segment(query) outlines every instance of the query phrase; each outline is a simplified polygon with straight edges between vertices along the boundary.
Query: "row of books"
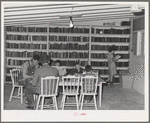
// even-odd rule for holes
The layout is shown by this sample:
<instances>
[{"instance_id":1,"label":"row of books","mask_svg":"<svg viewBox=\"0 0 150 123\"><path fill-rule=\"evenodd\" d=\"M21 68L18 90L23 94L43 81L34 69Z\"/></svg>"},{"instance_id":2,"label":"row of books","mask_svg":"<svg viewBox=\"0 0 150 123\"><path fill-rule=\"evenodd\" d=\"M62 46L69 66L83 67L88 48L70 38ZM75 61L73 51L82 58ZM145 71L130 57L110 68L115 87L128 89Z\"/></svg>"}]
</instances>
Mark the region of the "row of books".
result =
<instances>
[{"instance_id":1,"label":"row of books","mask_svg":"<svg viewBox=\"0 0 150 123\"><path fill-rule=\"evenodd\" d=\"M32 44L28 43L11 43L7 42L6 44L6 48L15 48L19 49L17 48L22 49L47 49L47 44L36 44L30 43Z\"/></svg>"},{"instance_id":2,"label":"row of books","mask_svg":"<svg viewBox=\"0 0 150 123\"><path fill-rule=\"evenodd\" d=\"M43 36L37 35L39 36L35 35L30 36L32 35L15 35L9 34L7 35L6 36L6 40L18 40L31 41L47 41L47 36Z\"/></svg>"},{"instance_id":3,"label":"row of books","mask_svg":"<svg viewBox=\"0 0 150 123\"><path fill-rule=\"evenodd\" d=\"M47 32L47 27L29 27L17 26L19 27L13 26L6 26L6 31L15 32Z\"/></svg>"},{"instance_id":4,"label":"row of books","mask_svg":"<svg viewBox=\"0 0 150 123\"><path fill-rule=\"evenodd\" d=\"M49 47L49 49L63 49L76 50L88 50L89 48L89 44L82 44L84 45L80 44L80 45L77 43L69 43L65 44L61 43L60 44L54 43L55 44L50 44Z\"/></svg>"},{"instance_id":5,"label":"row of books","mask_svg":"<svg viewBox=\"0 0 150 123\"><path fill-rule=\"evenodd\" d=\"M91 58L101 58L106 59L107 57L107 53L92 53L91 56ZM129 54L117 54L121 56L120 59L129 59Z\"/></svg>"},{"instance_id":6,"label":"row of books","mask_svg":"<svg viewBox=\"0 0 150 123\"><path fill-rule=\"evenodd\" d=\"M27 60L20 60L12 59L8 59L8 61L7 65L13 65L16 66L21 65Z\"/></svg>"},{"instance_id":7,"label":"row of books","mask_svg":"<svg viewBox=\"0 0 150 123\"><path fill-rule=\"evenodd\" d=\"M50 27L49 30L49 32L62 33L89 33L89 28L77 28L79 27L73 28L66 28L54 27Z\"/></svg>"},{"instance_id":8,"label":"row of books","mask_svg":"<svg viewBox=\"0 0 150 123\"><path fill-rule=\"evenodd\" d=\"M109 49L109 45L92 45L91 48L93 50L108 50ZM115 50L118 51L128 51L129 50L129 46L115 46Z\"/></svg>"},{"instance_id":9,"label":"row of books","mask_svg":"<svg viewBox=\"0 0 150 123\"><path fill-rule=\"evenodd\" d=\"M6 26L6 31L17 32L47 32L47 27L26 27L18 26L20 27L10 26ZM65 28L61 27L63 28L59 27L49 27L49 32L53 32L68 33L89 33L89 28L77 28L79 27L73 28Z\"/></svg>"},{"instance_id":10,"label":"row of books","mask_svg":"<svg viewBox=\"0 0 150 123\"><path fill-rule=\"evenodd\" d=\"M122 21L121 24L121 26L130 26L131 22L130 24L130 21Z\"/></svg>"},{"instance_id":11,"label":"row of books","mask_svg":"<svg viewBox=\"0 0 150 123\"><path fill-rule=\"evenodd\" d=\"M117 29L112 28L108 29L96 29L96 34L130 34L130 29Z\"/></svg>"},{"instance_id":12,"label":"row of books","mask_svg":"<svg viewBox=\"0 0 150 123\"><path fill-rule=\"evenodd\" d=\"M16 40L31 41L47 41L47 36L42 36L32 35L34 36L28 35L15 35L9 34L6 36L6 40ZM85 42L89 42L89 37L81 36L58 36L52 35L54 36L49 36L49 41L66 41L70 42L70 41ZM130 42L130 38L126 38L110 37L96 37L92 36L91 39L92 42Z\"/></svg>"},{"instance_id":13,"label":"row of books","mask_svg":"<svg viewBox=\"0 0 150 123\"><path fill-rule=\"evenodd\" d=\"M87 53L83 53L79 52L81 53L75 52L62 52L64 53L56 52L50 52L49 54L51 58L89 58L89 54Z\"/></svg>"},{"instance_id":14,"label":"row of books","mask_svg":"<svg viewBox=\"0 0 150 123\"><path fill-rule=\"evenodd\" d=\"M30 58L34 56L35 55L39 55L40 56L44 53L45 53L47 52L37 51L32 52L26 51L21 52L17 51L12 51L14 52L10 51L6 51L6 56L9 57L21 57L25 58L26 56L26 58L30 57Z\"/></svg>"},{"instance_id":15,"label":"row of books","mask_svg":"<svg viewBox=\"0 0 150 123\"><path fill-rule=\"evenodd\" d=\"M70 41L79 42L89 42L89 37L81 36L59 36L51 35L53 36L49 36L49 41L63 41L72 42Z\"/></svg>"},{"instance_id":16,"label":"row of books","mask_svg":"<svg viewBox=\"0 0 150 123\"><path fill-rule=\"evenodd\" d=\"M93 61L91 63L92 66L97 67L108 67L108 62L107 61L103 62ZM129 62L116 62L116 67L128 67L129 66Z\"/></svg>"},{"instance_id":17,"label":"row of books","mask_svg":"<svg viewBox=\"0 0 150 123\"><path fill-rule=\"evenodd\" d=\"M125 38L111 37L92 37L91 40L93 42L130 42L130 38Z\"/></svg>"}]
</instances>

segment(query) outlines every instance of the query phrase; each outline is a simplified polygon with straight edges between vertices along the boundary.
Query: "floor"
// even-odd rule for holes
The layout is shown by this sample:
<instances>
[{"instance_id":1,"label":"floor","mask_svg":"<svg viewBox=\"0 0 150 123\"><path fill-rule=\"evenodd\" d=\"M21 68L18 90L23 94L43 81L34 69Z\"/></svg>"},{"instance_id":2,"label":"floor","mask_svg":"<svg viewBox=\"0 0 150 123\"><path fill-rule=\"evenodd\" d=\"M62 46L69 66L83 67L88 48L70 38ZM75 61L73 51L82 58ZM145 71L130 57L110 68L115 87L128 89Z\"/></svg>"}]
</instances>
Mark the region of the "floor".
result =
<instances>
[{"instance_id":1,"label":"floor","mask_svg":"<svg viewBox=\"0 0 150 123\"><path fill-rule=\"evenodd\" d=\"M115 84L114 87L110 87L105 85L103 87L103 93L102 106L97 109L101 110L144 110L144 96L136 91L136 90L129 88L121 88L123 87L119 84ZM21 104L19 99L12 99L11 103L10 101L9 103L9 98L12 86L11 84L5 84L4 87L4 110L30 110L26 108L27 105L25 103ZM60 104L62 97L62 96L60 93L59 96L57 98L59 110L61 110L60 108ZM83 110L94 110L94 107L84 107ZM73 107L67 107L64 109L69 110L76 110L76 107L72 108ZM75 102L74 97L69 97L68 100L69 101L73 102L74 100Z\"/></svg>"}]
</instances>

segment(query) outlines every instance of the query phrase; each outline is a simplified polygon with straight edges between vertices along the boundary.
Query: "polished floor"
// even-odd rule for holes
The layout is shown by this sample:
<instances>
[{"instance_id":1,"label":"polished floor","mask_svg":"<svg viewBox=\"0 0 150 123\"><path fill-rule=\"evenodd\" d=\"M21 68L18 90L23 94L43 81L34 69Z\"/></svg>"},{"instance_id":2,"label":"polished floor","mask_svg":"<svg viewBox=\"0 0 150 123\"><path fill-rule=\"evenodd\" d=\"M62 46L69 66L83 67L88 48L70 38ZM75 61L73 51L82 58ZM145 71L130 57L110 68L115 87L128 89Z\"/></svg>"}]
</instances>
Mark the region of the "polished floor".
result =
<instances>
[{"instance_id":1,"label":"polished floor","mask_svg":"<svg viewBox=\"0 0 150 123\"><path fill-rule=\"evenodd\" d=\"M126 88L121 88L123 87L119 84L115 84L114 87L105 86L104 84L103 89L103 93L102 106L97 109L101 110L144 110L144 96L136 91L137 90ZM19 99L12 99L11 103L10 101L9 103L9 98L12 86L10 85L12 84L5 84L4 87L4 110L30 110L26 108L27 105L25 103L21 104ZM60 106L61 98L62 100L62 96L60 93L58 97L57 98L57 99L59 110L61 110ZM94 107L84 107L83 110L94 110ZM67 107L64 109L69 110L76 110L76 107ZM69 97L68 99L69 103L71 100L71 102L75 101L74 98L75 97Z\"/></svg>"}]
</instances>

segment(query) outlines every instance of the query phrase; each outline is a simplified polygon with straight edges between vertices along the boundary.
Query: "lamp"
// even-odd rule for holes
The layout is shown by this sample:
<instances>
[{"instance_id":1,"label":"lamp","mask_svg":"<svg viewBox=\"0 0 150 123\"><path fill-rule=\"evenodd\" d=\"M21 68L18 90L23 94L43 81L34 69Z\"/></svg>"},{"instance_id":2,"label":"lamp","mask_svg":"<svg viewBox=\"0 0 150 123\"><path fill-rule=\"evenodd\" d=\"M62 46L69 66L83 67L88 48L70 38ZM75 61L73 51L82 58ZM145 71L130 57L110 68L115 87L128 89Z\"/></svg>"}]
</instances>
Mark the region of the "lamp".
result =
<instances>
[{"instance_id":1,"label":"lamp","mask_svg":"<svg viewBox=\"0 0 150 123\"><path fill-rule=\"evenodd\" d=\"M70 26L69 24L70 28L73 28L74 27L72 17L70 17Z\"/></svg>"},{"instance_id":2,"label":"lamp","mask_svg":"<svg viewBox=\"0 0 150 123\"><path fill-rule=\"evenodd\" d=\"M132 5L130 11L135 12L140 12L141 10L138 5Z\"/></svg>"}]
</instances>

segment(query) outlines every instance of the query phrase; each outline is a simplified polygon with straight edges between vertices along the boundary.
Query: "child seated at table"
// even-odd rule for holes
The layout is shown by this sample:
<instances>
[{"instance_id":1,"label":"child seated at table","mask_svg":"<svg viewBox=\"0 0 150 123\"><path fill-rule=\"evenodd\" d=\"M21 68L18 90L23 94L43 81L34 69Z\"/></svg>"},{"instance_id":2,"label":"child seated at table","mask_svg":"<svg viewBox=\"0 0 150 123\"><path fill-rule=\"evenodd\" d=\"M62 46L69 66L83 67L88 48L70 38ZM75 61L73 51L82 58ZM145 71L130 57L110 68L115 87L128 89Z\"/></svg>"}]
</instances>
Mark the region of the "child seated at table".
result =
<instances>
[{"instance_id":1,"label":"child seated at table","mask_svg":"<svg viewBox=\"0 0 150 123\"><path fill-rule=\"evenodd\" d=\"M95 76L97 75L93 74L93 71L91 66L89 65L88 64L85 68L85 71L83 76ZM93 92L95 88L95 83L92 87L92 85L88 85L87 83L86 87L86 91L90 92L88 91ZM91 95L85 95L85 99L84 102L88 101L86 102L88 103L92 100L93 96ZM91 82L90 84L92 84Z\"/></svg>"},{"instance_id":2,"label":"child seated at table","mask_svg":"<svg viewBox=\"0 0 150 123\"><path fill-rule=\"evenodd\" d=\"M58 70L59 74L59 76L67 75L66 74L66 68L63 66L61 66L61 61L60 60L56 60L55 62L55 66L54 67Z\"/></svg>"},{"instance_id":3,"label":"child seated at table","mask_svg":"<svg viewBox=\"0 0 150 123\"><path fill-rule=\"evenodd\" d=\"M67 69L67 75L74 75L79 74L83 74L84 69L82 68L79 60L75 62L75 68L71 69Z\"/></svg>"}]
</instances>

